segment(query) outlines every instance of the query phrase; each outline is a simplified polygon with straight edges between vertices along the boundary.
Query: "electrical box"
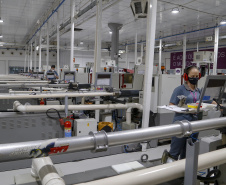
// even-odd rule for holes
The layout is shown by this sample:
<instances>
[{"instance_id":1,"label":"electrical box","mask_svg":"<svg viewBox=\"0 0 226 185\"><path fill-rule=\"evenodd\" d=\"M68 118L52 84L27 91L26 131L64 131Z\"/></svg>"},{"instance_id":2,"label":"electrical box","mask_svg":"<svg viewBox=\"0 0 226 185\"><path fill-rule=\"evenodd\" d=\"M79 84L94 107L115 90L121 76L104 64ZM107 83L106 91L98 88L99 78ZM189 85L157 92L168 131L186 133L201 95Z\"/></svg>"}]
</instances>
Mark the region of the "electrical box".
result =
<instances>
[{"instance_id":1,"label":"electrical box","mask_svg":"<svg viewBox=\"0 0 226 185\"><path fill-rule=\"evenodd\" d=\"M74 122L74 126L75 136L85 136L89 135L89 132L96 132L97 130L97 123L96 119L76 119Z\"/></svg>"},{"instance_id":2,"label":"electrical box","mask_svg":"<svg viewBox=\"0 0 226 185\"><path fill-rule=\"evenodd\" d=\"M203 62L204 63L212 63L213 61L213 59L214 53L210 51L201 51L197 52L194 52L194 63L198 62L199 63Z\"/></svg>"}]
</instances>

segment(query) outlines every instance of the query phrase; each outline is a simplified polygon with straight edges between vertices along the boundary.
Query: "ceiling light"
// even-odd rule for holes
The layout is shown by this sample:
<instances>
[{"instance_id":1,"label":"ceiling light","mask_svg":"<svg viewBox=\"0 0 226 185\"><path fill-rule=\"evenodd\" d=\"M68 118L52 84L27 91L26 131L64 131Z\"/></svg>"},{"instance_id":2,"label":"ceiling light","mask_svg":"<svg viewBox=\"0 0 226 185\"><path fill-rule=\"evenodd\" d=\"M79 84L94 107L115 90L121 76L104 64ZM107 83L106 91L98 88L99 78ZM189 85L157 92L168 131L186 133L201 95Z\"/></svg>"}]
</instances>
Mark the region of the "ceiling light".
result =
<instances>
[{"instance_id":1,"label":"ceiling light","mask_svg":"<svg viewBox=\"0 0 226 185\"><path fill-rule=\"evenodd\" d=\"M3 45L0 45L1 48Z\"/></svg>"},{"instance_id":2,"label":"ceiling light","mask_svg":"<svg viewBox=\"0 0 226 185\"><path fill-rule=\"evenodd\" d=\"M150 4L150 8L152 8L152 4Z\"/></svg>"},{"instance_id":3,"label":"ceiling light","mask_svg":"<svg viewBox=\"0 0 226 185\"><path fill-rule=\"evenodd\" d=\"M4 22L0 17L0 23L3 23Z\"/></svg>"},{"instance_id":4,"label":"ceiling light","mask_svg":"<svg viewBox=\"0 0 226 185\"><path fill-rule=\"evenodd\" d=\"M1 36L0 34L0 38L3 38L2 34Z\"/></svg>"},{"instance_id":5,"label":"ceiling light","mask_svg":"<svg viewBox=\"0 0 226 185\"><path fill-rule=\"evenodd\" d=\"M179 8L173 8L171 12L171 13L175 14L179 13Z\"/></svg>"},{"instance_id":6,"label":"ceiling light","mask_svg":"<svg viewBox=\"0 0 226 185\"><path fill-rule=\"evenodd\" d=\"M223 20L219 23L222 25L226 24L226 20Z\"/></svg>"},{"instance_id":7,"label":"ceiling light","mask_svg":"<svg viewBox=\"0 0 226 185\"><path fill-rule=\"evenodd\" d=\"M81 40L80 44L83 45L83 42Z\"/></svg>"},{"instance_id":8,"label":"ceiling light","mask_svg":"<svg viewBox=\"0 0 226 185\"><path fill-rule=\"evenodd\" d=\"M112 31L109 31L109 34L112 34Z\"/></svg>"}]
</instances>

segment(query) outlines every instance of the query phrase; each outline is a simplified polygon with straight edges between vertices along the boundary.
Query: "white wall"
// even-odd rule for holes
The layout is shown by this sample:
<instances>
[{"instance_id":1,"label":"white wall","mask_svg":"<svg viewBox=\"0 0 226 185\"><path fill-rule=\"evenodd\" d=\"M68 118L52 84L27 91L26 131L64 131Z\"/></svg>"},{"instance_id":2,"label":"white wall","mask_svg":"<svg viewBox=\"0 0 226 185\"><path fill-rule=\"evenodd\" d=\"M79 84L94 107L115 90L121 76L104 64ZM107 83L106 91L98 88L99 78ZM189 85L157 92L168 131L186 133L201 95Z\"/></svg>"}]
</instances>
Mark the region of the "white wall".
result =
<instances>
[{"instance_id":1,"label":"white wall","mask_svg":"<svg viewBox=\"0 0 226 185\"><path fill-rule=\"evenodd\" d=\"M22 67L24 66L25 56L25 52L24 50L20 50L10 49L9 50L5 49L0 49L0 74L8 74L8 67ZM50 65L56 65L56 53L55 51L51 51L49 57L49 61ZM45 65L46 63L46 51L42 51L42 65ZM36 60L37 62L36 66L38 67L39 56L38 55ZM32 65L34 68L34 51L33 54L33 60L32 58L33 63Z\"/></svg>"}]
</instances>

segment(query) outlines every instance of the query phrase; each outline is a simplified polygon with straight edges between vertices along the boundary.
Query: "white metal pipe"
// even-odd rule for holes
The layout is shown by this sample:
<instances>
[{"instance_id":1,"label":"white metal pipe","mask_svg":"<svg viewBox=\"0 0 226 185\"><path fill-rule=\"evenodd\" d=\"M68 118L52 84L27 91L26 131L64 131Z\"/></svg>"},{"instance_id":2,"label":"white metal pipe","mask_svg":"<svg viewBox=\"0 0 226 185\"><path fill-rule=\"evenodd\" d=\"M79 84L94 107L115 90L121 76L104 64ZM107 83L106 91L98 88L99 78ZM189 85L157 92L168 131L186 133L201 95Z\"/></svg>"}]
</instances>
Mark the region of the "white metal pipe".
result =
<instances>
[{"instance_id":1,"label":"white metal pipe","mask_svg":"<svg viewBox=\"0 0 226 185\"><path fill-rule=\"evenodd\" d=\"M184 176L185 170L185 159L170 163L169 163L137 171L120 175L103 179L90 182L77 184L78 185L116 185L114 184L121 185L146 185L150 184L153 185L159 184L179 178ZM215 166L226 163L226 149L220 149L222 150L218 150L211 152L199 155L198 164L198 170L202 170Z\"/></svg>"},{"instance_id":2,"label":"white metal pipe","mask_svg":"<svg viewBox=\"0 0 226 185\"><path fill-rule=\"evenodd\" d=\"M39 38L39 72L41 72L42 71L41 66L41 55L42 57L41 53L41 49L42 37L41 33L42 29L40 29Z\"/></svg>"},{"instance_id":3,"label":"white metal pipe","mask_svg":"<svg viewBox=\"0 0 226 185\"><path fill-rule=\"evenodd\" d=\"M215 34L214 49L214 55L213 70L213 75L216 75L217 73L217 65L218 55L218 51L219 37L219 27L216 27L215 30Z\"/></svg>"},{"instance_id":4,"label":"white metal pipe","mask_svg":"<svg viewBox=\"0 0 226 185\"><path fill-rule=\"evenodd\" d=\"M137 33L136 31L135 38L135 53L134 51L135 55L135 63L134 63L136 66L137 62Z\"/></svg>"},{"instance_id":5,"label":"white metal pipe","mask_svg":"<svg viewBox=\"0 0 226 185\"><path fill-rule=\"evenodd\" d=\"M37 49L36 51L37 43L37 39L35 38L34 52L34 72L36 72L37 65L36 61L37 63Z\"/></svg>"},{"instance_id":6,"label":"white metal pipe","mask_svg":"<svg viewBox=\"0 0 226 185\"><path fill-rule=\"evenodd\" d=\"M57 93L41 94L31 95L15 94L16 95L11 94L7 94L1 93L0 95L0 99L28 99L45 98L49 98L53 97L58 98L65 98L65 96L72 97L87 97L104 96L114 96L115 94L116 93L94 92L90 92L92 93L86 92L81 92L77 93Z\"/></svg>"},{"instance_id":7,"label":"white metal pipe","mask_svg":"<svg viewBox=\"0 0 226 185\"><path fill-rule=\"evenodd\" d=\"M182 73L184 73L184 70L186 66L186 48L187 36L188 35L184 34L183 41L183 55L182 68Z\"/></svg>"},{"instance_id":8,"label":"white metal pipe","mask_svg":"<svg viewBox=\"0 0 226 185\"><path fill-rule=\"evenodd\" d=\"M41 180L42 184L43 185L65 185L65 184L64 180L60 177L50 158L51 157L44 157L40 158L32 159L32 170L31 172L32 176L37 177Z\"/></svg>"},{"instance_id":9,"label":"white metal pipe","mask_svg":"<svg viewBox=\"0 0 226 185\"><path fill-rule=\"evenodd\" d=\"M46 52L47 52L46 59L46 63L47 69L48 71L49 63L49 23L48 20L46 25L47 27L46 31L47 37L47 43ZM47 72L47 71L46 70L46 72Z\"/></svg>"},{"instance_id":10,"label":"white metal pipe","mask_svg":"<svg viewBox=\"0 0 226 185\"><path fill-rule=\"evenodd\" d=\"M129 119L131 123L131 108L138 108L139 110L143 110L143 109L142 105L135 103L130 103L126 104L107 104L89 105L68 105L68 110L93 110L110 109L110 110L117 109L130 109L126 111L128 112L129 115L130 113L130 119L128 115L128 119ZM13 105L15 111L16 110L22 112L46 112L48 109L53 108L59 111L64 111L65 109L65 105L22 105L19 101L15 101Z\"/></svg>"},{"instance_id":11,"label":"white metal pipe","mask_svg":"<svg viewBox=\"0 0 226 185\"><path fill-rule=\"evenodd\" d=\"M47 84L49 82L47 81L38 81L40 80L35 81L34 79L29 79L31 80L24 81L18 80L20 81L15 80L9 81L10 80L4 81L0 81L0 83L14 84L23 83L42 83L43 85L43 83Z\"/></svg>"},{"instance_id":12,"label":"white metal pipe","mask_svg":"<svg viewBox=\"0 0 226 185\"><path fill-rule=\"evenodd\" d=\"M126 68L129 69L128 55L128 45L126 43Z\"/></svg>"},{"instance_id":13,"label":"white metal pipe","mask_svg":"<svg viewBox=\"0 0 226 185\"><path fill-rule=\"evenodd\" d=\"M126 112L126 123L129 124L131 123L131 110L132 108L131 107L127 109Z\"/></svg>"},{"instance_id":14,"label":"white metal pipe","mask_svg":"<svg viewBox=\"0 0 226 185\"><path fill-rule=\"evenodd\" d=\"M32 59L33 51L32 40L31 42L31 49L30 62L30 68L32 71Z\"/></svg>"},{"instance_id":15,"label":"white metal pipe","mask_svg":"<svg viewBox=\"0 0 226 185\"><path fill-rule=\"evenodd\" d=\"M162 56L162 39L160 39L159 48L159 69L158 74L161 75L161 70Z\"/></svg>"},{"instance_id":16,"label":"white metal pipe","mask_svg":"<svg viewBox=\"0 0 226 185\"><path fill-rule=\"evenodd\" d=\"M95 149L95 137L90 135L86 136L66 138L63 138L34 141L15 143L0 144L0 154L1 152L0 162L3 162L15 160L30 159L31 157L35 157L35 154L30 155L32 149L39 150L54 142L54 147L56 148L60 147L60 149L55 152L47 153L50 155L54 155L75 152ZM166 125L139 129L108 133L106 134L109 147L126 144L145 141L149 141L153 139L163 138L167 138L173 136L180 136L184 134L186 126L182 127L181 123L175 124ZM191 128L193 133L202 130L207 130L225 127L226 125L226 120L225 116L220 118L211 119L205 120L199 120L191 122ZM17 152L22 151L24 152Z\"/></svg>"},{"instance_id":17,"label":"white metal pipe","mask_svg":"<svg viewBox=\"0 0 226 185\"><path fill-rule=\"evenodd\" d=\"M70 70L73 71L74 65L73 66L74 51L74 22L75 6L75 0L71 0L71 41L70 56Z\"/></svg>"},{"instance_id":18,"label":"white metal pipe","mask_svg":"<svg viewBox=\"0 0 226 185\"><path fill-rule=\"evenodd\" d=\"M143 110L142 128L147 128L149 125L150 105L151 101L151 97L152 79L153 74L154 54L155 41L156 23L157 4L157 0L149 0L148 3L148 7L147 26L147 40L146 44L147 48L146 53L145 72L144 85L144 100L145 100L143 104L144 112ZM152 7L150 6L151 4L152 6Z\"/></svg>"},{"instance_id":19,"label":"white metal pipe","mask_svg":"<svg viewBox=\"0 0 226 185\"><path fill-rule=\"evenodd\" d=\"M42 87L42 92L43 90L42 94L48 94L49 92L53 93L57 91L58 92L62 92L64 93L68 91L66 89L58 88L50 88ZM14 91L11 89L9 89L9 94L30 94L34 92L35 93L40 93L40 92L40 88L38 87L34 87L36 88L30 88L32 89L39 90L39 91Z\"/></svg>"},{"instance_id":20,"label":"white metal pipe","mask_svg":"<svg viewBox=\"0 0 226 185\"><path fill-rule=\"evenodd\" d=\"M59 15L60 17L59 13L59 9L57 12L57 72L59 76L60 74L60 30L59 32L60 26L60 19Z\"/></svg>"}]
</instances>

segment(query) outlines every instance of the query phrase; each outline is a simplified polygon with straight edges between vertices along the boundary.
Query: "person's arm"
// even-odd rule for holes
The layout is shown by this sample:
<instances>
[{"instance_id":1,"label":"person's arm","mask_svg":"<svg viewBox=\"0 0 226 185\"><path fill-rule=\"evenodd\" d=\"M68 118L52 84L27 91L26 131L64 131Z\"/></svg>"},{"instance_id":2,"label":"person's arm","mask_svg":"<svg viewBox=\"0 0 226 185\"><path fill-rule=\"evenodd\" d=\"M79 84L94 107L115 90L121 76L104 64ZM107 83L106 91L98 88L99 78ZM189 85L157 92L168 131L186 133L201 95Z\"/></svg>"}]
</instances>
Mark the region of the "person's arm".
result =
<instances>
[{"instance_id":1,"label":"person's arm","mask_svg":"<svg viewBox=\"0 0 226 185\"><path fill-rule=\"evenodd\" d=\"M58 73L55 71L54 71L56 79L59 79Z\"/></svg>"},{"instance_id":2,"label":"person's arm","mask_svg":"<svg viewBox=\"0 0 226 185\"><path fill-rule=\"evenodd\" d=\"M178 97L179 95L183 95L182 94L180 87L179 87L175 88L175 89L170 99L169 105L178 105L179 101L180 101Z\"/></svg>"}]
</instances>

